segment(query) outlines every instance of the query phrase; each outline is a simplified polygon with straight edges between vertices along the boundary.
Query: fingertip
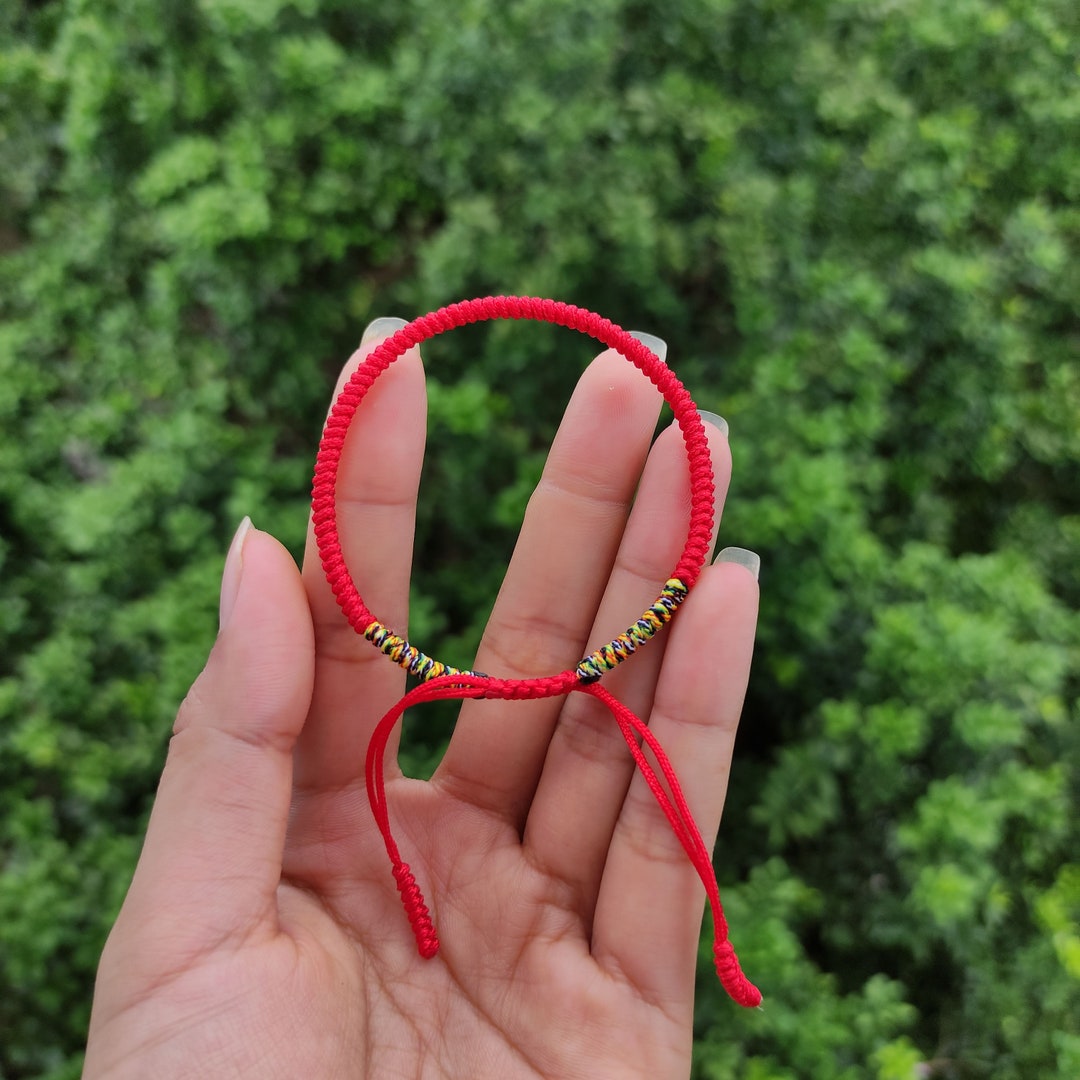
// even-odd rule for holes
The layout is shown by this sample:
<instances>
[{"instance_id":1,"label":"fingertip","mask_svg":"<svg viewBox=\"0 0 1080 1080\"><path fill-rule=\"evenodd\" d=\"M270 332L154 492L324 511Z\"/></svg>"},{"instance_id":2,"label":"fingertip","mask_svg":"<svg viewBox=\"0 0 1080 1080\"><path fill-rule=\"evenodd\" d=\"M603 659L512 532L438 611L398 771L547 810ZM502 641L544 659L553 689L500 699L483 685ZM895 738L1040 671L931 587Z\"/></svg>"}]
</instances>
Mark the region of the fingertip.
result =
<instances>
[{"instance_id":1,"label":"fingertip","mask_svg":"<svg viewBox=\"0 0 1080 1080\"><path fill-rule=\"evenodd\" d=\"M243 567L243 549L246 538L252 527L251 517L245 515L232 539L227 555L222 577L219 602L219 631L225 627L233 609L240 585Z\"/></svg>"},{"instance_id":2,"label":"fingertip","mask_svg":"<svg viewBox=\"0 0 1080 1080\"><path fill-rule=\"evenodd\" d=\"M191 693L180 708L174 728L174 735L198 724L219 727L242 723L250 731L284 726L287 739L297 735L312 693L314 659L313 631L304 587L292 556L274 536L258 529L245 517L230 546L223 575L221 628L205 667Z\"/></svg>"},{"instance_id":3,"label":"fingertip","mask_svg":"<svg viewBox=\"0 0 1080 1080\"><path fill-rule=\"evenodd\" d=\"M667 357L668 347L666 341L658 336L643 331L631 330L628 334L643 344L653 352L661 362L665 362Z\"/></svg>"},{"instance_id":4,"label":"fingertip","mask_svg":"<svg viewBox=\"0 0 1080 1080\"><path fill-rule=\"evenodd\" d=\"M672 624L670 641L665 656L663 691L685 712L708 710L712 705L723 705L722 711L731 723L737 723L752 658L758 613L758 588L747 568L726 563L717 563L704 569ZM718 685L714 677L719 669L725 676Z\"/></svg>"},{"instance_id":5,"label":"fingertip","mask_svg":"<svg viewBox=\"0 0 1080 1080\"><path fill-rule=\"evenodd\" d=\"M359 344L345 362L337 378L327 409L327 417L343 391L358 369L382 342L408 324L403 320L396 318L379 318L372 321L365 330ZM423 361L420 344L408 349L384 371L372 387L369 396L373 398L384 392L385 385L408 377L401 374L404 369L423 370ZM370 402L362 408L370 412Z\"/></svg>"},{"instance_id":6,"label":"fingertip","mask_svg":"<svg viewBox=\"0 0 1080 1080\"><path fill-rule=\"evenodd\" d=\"M306 593L298 568L288 550L271 534L250 526L243 539L240 583L224 635L223 649L225 662L236 665L236 673L246 673L246 699L251 708L263 703L273 714L284 708L291 713L305 697L310 701L314 666L314 637Z\"/></svg>"},{"instance_id":7,"label":"fingertip","mask_svg":"<svg viewBox=\"0 0 1080 1080\"><path fill-rule=\"evenodd\" d=\"M750 572L757 582L760 578L761 558L757 553L749 549L739 547L729 546L721 550L715 560L716 564L728 563L742 566Z\"/></svg>"},{"instance_id":8,"label":"fingertip","mask_svg":"<svg viewBox=\"0 0 1080 1080\"><path fill-rule=\"evenodd\" d=\"M718 414L703 410L699 410L699 415L701 419L705 424L710 425L718 431L727 439L729 436L729 425L725 418Z\"/></svg>"},{"instance_id":9,"label":"fingertip","mask_svg":"<svg viewBox=\"0 0 1080 1080\"><path fill-rule=\"evenodd\" d=\"M361 347L378 342L392 335L409 324L406 320L398 317L378 317L371 321L364 329L360 343Z\"/></svg>"}]
</instances>

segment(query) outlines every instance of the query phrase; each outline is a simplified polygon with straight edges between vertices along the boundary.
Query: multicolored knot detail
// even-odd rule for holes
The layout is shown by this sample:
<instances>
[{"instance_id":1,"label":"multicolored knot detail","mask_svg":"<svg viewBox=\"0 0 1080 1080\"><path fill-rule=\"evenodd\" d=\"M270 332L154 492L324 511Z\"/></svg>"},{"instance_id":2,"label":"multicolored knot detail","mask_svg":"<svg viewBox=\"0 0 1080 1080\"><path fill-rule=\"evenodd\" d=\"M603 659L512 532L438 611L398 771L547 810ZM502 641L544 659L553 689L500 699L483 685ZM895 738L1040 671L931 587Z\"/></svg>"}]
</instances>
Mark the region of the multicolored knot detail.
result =
<instances>
[{"instance_id":1,"label":"multicolored knot detail","mask_svg":"<svg viewBox=\"0 0 1080 1080\"><path fill-rule=\"evenodd\" d=\"M684 583L676 579L669 579L656 602L646 610L634 625L607 644L586 657L577 665L576 673L583 682L593 682L634 653L638 646L644 645L669 622L689 591Z\"/></svg>"},{"instance_id":2,"label":"multicolored knot detail","mask_svg":"<svg viewBox=\"0 0 1080 1080\"><path fill-rule=\"evenodd\" d=\"M409 673L424 681L446 675L477 674L441 663L410 644L406 639L396 634L377 620L373 620L362 635L398 665L404 668Z\"/></svg>"},{"instance_id":3,"label":"multicolored knot detail","mask_svg":"<svg viewBox=\"0 0 1080 1080\"><path fill-rule=\"evenodd\" d=\"M440 949L433 918L411 868L403 859L391 831L385 785L385 757L391 733L408 707L427 701L474 698L525 700L582 692L599 700L609 709L638 768L705 887L713 917L715 969L733 1000L749 1008L760 1004L761 994L743 973L730 942L710 853L701 836L670 761L648 726L601 685L602 677L641 648L669 623L696 582L711 546L714 515L714 484L707 438L696 406L682 383L655 353L616 324L580 307L546 299L500 296L460 302L418 318L376 346L354 372L331 409L317 455L312 492L312 521L324 571L341 609L354 629L420 682L382 718L372 734L365 759L366 790L420 954L429 959ZM438 334L474 322L496 319L543 320L586 334L620 353L654 383L671 407L683 437L689 469L691 494L690 518L683 553L654 602L627 629L570 668L554 674L523 679L505 679L447 665L427 655L378 620L363 601L344 560L337 520L336 485L346 434L364 397L380 374L409 349Z\"/></svg>"}]
</instances>

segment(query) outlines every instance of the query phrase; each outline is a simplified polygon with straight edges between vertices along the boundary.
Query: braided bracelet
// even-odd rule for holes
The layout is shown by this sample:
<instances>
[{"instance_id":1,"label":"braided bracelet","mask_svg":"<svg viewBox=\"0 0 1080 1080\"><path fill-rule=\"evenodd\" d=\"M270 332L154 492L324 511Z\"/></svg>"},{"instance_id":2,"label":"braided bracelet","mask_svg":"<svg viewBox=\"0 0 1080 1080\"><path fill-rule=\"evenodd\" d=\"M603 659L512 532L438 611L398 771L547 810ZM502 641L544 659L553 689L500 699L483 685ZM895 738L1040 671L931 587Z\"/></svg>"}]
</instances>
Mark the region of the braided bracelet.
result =
<instances>
[{"instance_id":1,"label":"braided bracelet","mask_svg":"<svg viewBox=\"0 0 1080 1080\"><path fill-rule=\"evenodd\" d=\"M411 869L402 858L391 832L385 793L385 751L391 731L410 705L441 699L489 698L513 700L544 698L580 691L597 698L610 708L636 764L705 886L714 922L714 962L723 987L737 1003L750 1007L760 1005L761 995L742 972L730 941L710 854L693 819L670 761L648 726L600 685L601 677L642 647L670 621L698 578L710 548L714 513L714 484L707 439L697 408L685 387L657 355L617 325L586 309L546 299L499 296L460 302L414 320L378 345L357 369L339 395L328 417L316 460L312 501L314 531L326 577L344 614L354 629L421 682L384 716L372 734L366 757L366 786L373 814L384 840L396 882L421 955L432 958L440 947L433 922ZM344 560L336 517L336 481L347 431L359 406L377 378L407 350L447 330L492 318L547 321L588 335L620 353L652 381L673 410L685 444L691 484L690 521L683 553L655 600L629 628L564 672L534 678L505 679L453 667L428 656L379 620L366 606ZM640 747L643 742L653 754L660 775Z\"/></svg>"}]
</instances>

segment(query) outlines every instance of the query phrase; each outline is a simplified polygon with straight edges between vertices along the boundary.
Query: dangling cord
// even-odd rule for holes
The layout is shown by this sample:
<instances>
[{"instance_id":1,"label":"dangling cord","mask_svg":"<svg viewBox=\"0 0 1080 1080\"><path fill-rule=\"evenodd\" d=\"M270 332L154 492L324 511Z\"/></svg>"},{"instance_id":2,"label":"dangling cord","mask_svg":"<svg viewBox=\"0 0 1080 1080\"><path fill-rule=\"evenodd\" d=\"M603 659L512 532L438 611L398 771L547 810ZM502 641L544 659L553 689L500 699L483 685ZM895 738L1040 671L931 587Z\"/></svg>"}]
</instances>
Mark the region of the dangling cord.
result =
<instances>
[{"instance_id":1,"label":"dangling cord","mask_svg":"<svg viewBox=\"0 0 1080 1080\"><path fill-rule=\"evenodd\" d=\"M601 700L613 714L635 762L702 881L710 903L714 929L714 962L720 981L731 998L743 1007L757 1007L763 996L742 971L729 937L712 861L682 791L671 761L648 726L598 683L587 684L568 677L528 680L504 680L463 673L436 678L411 690L382 718L371 736L366 759L366 780L370 804L392 865L392 871L421 955L430 959L440 946L432 918L410 867L403 861L391 831L385 792L385 754L390 734L408 707L427 701L487 697L505 699L553 696L577 689ZM638 742L639 736L654 756L671 793L667 792Z\"/></svg>"},{"instance_id":2,"label":"dangling cord","mask_svg":"<svg viewBox=\"0 0 1080 1080\"><path fill-rule=\"evenodd\" d=\"M369 802L392 865L392 872L421 956L427 959L434 957L439 948L439 942L430 913L411 869L401 856L390 827L385 790L385 752L390 734L408 707L422 702L451 698L472 698L484 696L482 686L462 685L462 678L444 677L417 686L403 697L380 721L370 739L365 764L366 784ZM481 677L474 677L466 677L482 681Z\"/></svg>"},{"instance_id":3,"label":"dangling cord","mask_svg":"<svg viewBox=\"0 0 1080 1080\"><path fill-rule=\"evenodd\" d=\"M716 971L725 990L736 1003L745 1007L758 1007L762 1000L761 992L745 976L729 938L729 929L725 918L712 859L689 808L670 760L653 733L635 714L600 685L595 683L581 686L580 690L601 700L612 712L628 747L646 782L695 868L708 896L713 920L714 935L713 954ZM652 752L672 793L669 797L655 771L635 737L635 732Z\"/></svg>"}]
</instances>

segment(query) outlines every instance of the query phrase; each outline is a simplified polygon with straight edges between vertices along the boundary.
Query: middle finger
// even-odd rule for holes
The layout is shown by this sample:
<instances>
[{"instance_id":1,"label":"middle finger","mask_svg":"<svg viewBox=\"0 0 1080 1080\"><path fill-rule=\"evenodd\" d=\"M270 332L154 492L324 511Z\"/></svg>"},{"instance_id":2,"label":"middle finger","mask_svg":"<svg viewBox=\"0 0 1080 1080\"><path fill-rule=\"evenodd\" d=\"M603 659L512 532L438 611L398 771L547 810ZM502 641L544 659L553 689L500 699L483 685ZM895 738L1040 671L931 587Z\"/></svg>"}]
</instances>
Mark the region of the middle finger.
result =
<instances>
[{"instance_id":1,"label":"middle finger","mask_svg":"<svg viewBox=\"0 0 1080 1080\"><path fill-rule=\"evenodd\" d=\"M658 389L617 352L602 353L580 378L553 444L540 482L530 501L517 544L478 653L475 668L500 677L521 678L558 673L580 660L615 557L662 402ZM451 743L434 779L450 793L501 815L520 830L537 783L562 698L517 702L465 701ZM635 334L651 348L667 350L657 338Z\"/></svg>"}]
</instances>

